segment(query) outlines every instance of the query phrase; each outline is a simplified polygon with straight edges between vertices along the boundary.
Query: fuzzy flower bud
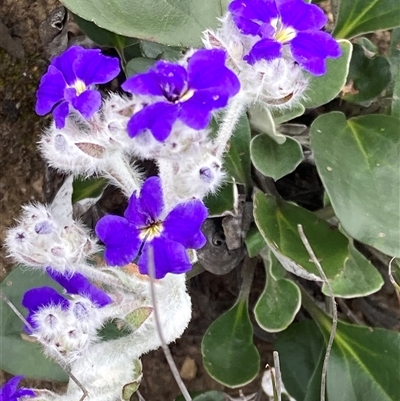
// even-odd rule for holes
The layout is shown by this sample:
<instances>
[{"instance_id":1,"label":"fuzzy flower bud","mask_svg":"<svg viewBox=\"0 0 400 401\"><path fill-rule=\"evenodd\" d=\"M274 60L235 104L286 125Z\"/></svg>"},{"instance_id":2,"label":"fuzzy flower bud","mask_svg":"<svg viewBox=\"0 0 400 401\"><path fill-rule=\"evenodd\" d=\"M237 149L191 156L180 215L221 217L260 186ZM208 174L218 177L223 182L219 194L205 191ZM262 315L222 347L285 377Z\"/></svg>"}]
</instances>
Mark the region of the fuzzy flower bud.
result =
<instances>
[{"instance_id":1,"label":"fuzzy flower bud","mask_svg":"<svg viewBox=\"0 0 400 401\"><path fill-rule=\"evenodd\" d=\"M36 205L27 205L23 207L23 213L17 226L8 230L6 238L6 244L10 256L16 261L22 264L38 268L44 268L50 265L59 271L74 270L74 265L78 265L84 263L87 257L96 252L98 248L95 241L83 226L71 219L67 226L55 220L50 209L44 205L38 204Z\"/></svg>"}]
</instances>

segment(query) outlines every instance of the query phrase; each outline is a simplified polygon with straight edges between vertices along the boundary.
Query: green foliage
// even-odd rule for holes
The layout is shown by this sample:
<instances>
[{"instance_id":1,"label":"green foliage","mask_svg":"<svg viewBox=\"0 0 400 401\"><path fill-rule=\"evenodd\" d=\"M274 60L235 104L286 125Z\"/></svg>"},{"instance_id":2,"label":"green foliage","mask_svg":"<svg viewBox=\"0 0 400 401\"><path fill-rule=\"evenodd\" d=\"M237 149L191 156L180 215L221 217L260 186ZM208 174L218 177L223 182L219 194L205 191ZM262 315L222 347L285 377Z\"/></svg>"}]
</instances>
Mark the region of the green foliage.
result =
<instances>
[{"instance_id":1,"label":"green foliage","mask_svg":"<svg viewBox=\"0 0 400 401\"><path fill-rule=\"evenodd\" d=\"M129 77L140 73L145 72L151 67L154 65L155 61L154 59L142 57L138 57L131 59L126 65L125 70L126 76Z\"/></svg>"},{"instance_id":2,"label":"green foliage","mask_svg":"<svg viewBox=\"0 0 400 401\"><path fill-rule=\"evenodd\" d=\"M318 171L336 214L345 231L354 238L376 248L389 255L400 256L400 206L400 167L399 154L400 150L399 119L383 115L368 115L354 118L347 121L342 113L334 112L318 117L311 126L311 145L313 150Z\"/></svg>"},{"instance_id":3,"label":"green foliage","mask_svg":"<svg viewBox=\"0 0 400 401\"><path fill-rule=\"evenodd\" d=\"M97 198L101 196L105 188L108 184L107 180L103 178L91 178L87 179L79 178L75 178L73 182L73 187L72 202L75 203L88 198Z\"/></svg>"},{"instance_id":4,"label":"green foliage","mask_svg":"<svg viewBox=\"0 0 400 401\"><path fill-rule=\"evenodd\" d=\"M7 372L16 375L23 375L29 378L52 381L60 381L64 382L68 381L68 377L64 371L56 364L44 356L41 346L33 340L29 339L23 330L23 323L7 304L0 300L1 311L0 312L1 319L0 332L0 338L1 350L0 367ZM49 278L39 271L27 270L21 267L17 267L0 283L0 290L26 318L27 313L26 309L20 304L24 293L31 288L45 286L49 286L59 290L62 288L56 284Z\"/></svg>"},{"instance_id":5,"label":"green foliage","mask_svg":"<svg viewBox=\"0 0 400 401\"><path fill-rule=\"evenodd\" d=\"M352 1L341 1L335 28L333 34L336 38L341 39L345 38L349 39L359 35L377 30L381 30L393 28L400 26L400 3L396 0L354 0Z\"/></svg>"},{"instance_id":6,"label":"green foliage","mask_svg":"<svg viewBox=\"0 0 400 401\"><path fill-rule=\"evenodd\" d=\"M339 41L342 52L342 56L337 59L327 59L327 72L325 75L318 77L309 74L309 85L305 95L305 99L301 102L305 108L314 108L326 104L338 95L346 81L350 63L352 51L352 44L346 40Z\"/></svg>"},{"instance_id":7,"label":"green foliage","mask_svg":"<svg viewBox=\"0 0 400 401\"><path fill-rule=\"evenodd\" d=\"M269 332L278 332L287 328L293 321L301 305L301 295L298 286L291 280L273 276L272 264L279 265L274 268L279 269L284 271L275 257L270 254L270 260L264 260L266 275L266 285L255 306L254 311L255 319L260 327Z\"/></svg>"},{"instance_id":8,"label":"green foliage","mask_svg":"<svg viewBox=\"0 0 400 401\"><path fill-rule=\"evenodd\" d=\"M250 188L252 185L251 171L250 150L249 148L251 135L249 122L246 115L242 115L240 118L231 138L228 151L224 158L224 167L227 172L228 180L233 178L236 183L243 184Z\"/></svg>"},{"instance_id":9,"label":"green foliage","mask_svg":"<svg viewBox=\"0 0 400 401\"><path fill-rule=\"evenodd\" d=\"M350 64L349 73L347 79L347 84L350 86L349 93L344 92L342 98L347 101L354 102L363 102L375 98L388 86L392 79L389 61L385 57L377 56L369 56L362 46L355 44L354 43L352 56Z\"/></svg>"},{"instance_id":10,"label":"green foliage","mask_svg":"<svg viewBox=\"0 0 400 401\"><path fill-rule=\"evenodd\" d=\"M300 144L289 136L283 144L279 144L268 136L261 134L253 138L250 145L250 149L251 159L255 167L264 175L277 180L292 172L299 165L303 158L303 153Z\"/></svg>"},{"instance_id":11,"label":"green foliage","mask_svg":"<svg viewBox=\"0 0 400 401\"><path fill-rule=\"evenodd\" d=\"M208 209L210 217L224 216L228 212L233 213L237 203L237 189L235 184L227 183L220 188L216 194L210 194L205 198L204 202Z\"/></svg>"},{"instance_id":12,"label":"green foliage","mask_svg":"<svg viewBox=\"0 0 400 401\"><path fill-rule=\"evenodd\" d=\"M229 387L236 388L244 385L250 382L257 376L260 366L260 358L257 350L253 343L253 331L248 312L247 304L246 300L240 300L229 310L216 319L211 325L203 337L201 349L203 357L204 366L210 376L219 382Z\"/></svg>"},{"instance_id":13,"label":"green foliage","mask_svg":"<svg viewBox=\"0 0 400 401\"><path fill-rule=\"evenodd\" d=\"M300 223L303 227L306 235L317 257L321 262L322 267L328 278L332 279L342 271L345 261L348 256L348 239L338 230L332 230L328 223L319 219L312 213L294 204L278 200L258 192L254 198L254 215L257 226L268 245L285 269L301 277L313 280L320 280L317 269L312 262L299 236L297 227Z\"/></svg>"},{"instance_id":14,"label":"green foliage","mask_svg":"<svg viewBox=\"0 0 400 401\"><path fill-rule=\"evenodd\" d=\"M64 5L74 13L83 18L93 22L98 26L120 35L175 46L201 46L201 32L207 28L215 28L218 22L217 18L225 12L227 2L222 0L205 0L201 1L195 0L155 0L151 1L133 0L63 0Z\"/></svg>"}]
</instances>

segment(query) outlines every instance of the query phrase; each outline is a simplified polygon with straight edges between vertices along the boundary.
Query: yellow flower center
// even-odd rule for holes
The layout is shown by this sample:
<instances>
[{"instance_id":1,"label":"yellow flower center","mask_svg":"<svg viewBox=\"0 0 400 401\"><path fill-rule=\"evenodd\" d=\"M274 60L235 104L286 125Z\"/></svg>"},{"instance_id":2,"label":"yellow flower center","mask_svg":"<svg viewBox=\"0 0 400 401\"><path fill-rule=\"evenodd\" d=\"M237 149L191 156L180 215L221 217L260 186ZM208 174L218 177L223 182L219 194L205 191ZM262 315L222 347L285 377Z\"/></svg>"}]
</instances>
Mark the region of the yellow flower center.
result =
<instances>
[{"instance_id":1,"label":"yellow flower center","mask_svg":"<svg viewBox=\"0 0 400 401\"><path fill-rule=\"evenodd\" d=\"M280 43L284 44L289 42L296 37L296 32L293 28L284 26L279 18L278 18L271 20L271 24L274 29L275 29L274 38L274 39Z\"/></svg>"},{"instance_id":2,"label":"yellow flower center","mask_svg":"<svg viewBox=\"0 0 400 401\"><path fill-rule=\"evenodd\" d=\"M73 87L74 87L76 91L76 95L78 96L84 92L87 88L84 82L78 79L74 82Z\"/></svg>"},{"instance_id":3,"label":"yellow flower center","mask_svg":"<svg viewBox=\"0 0 400 401\"><path fill-rule=\"evenodd\" d=\"M159 237L163 230L163 227L162 222L156 222L144 228L143 227L140 231L140 235L139 236L141 240L151 240L155 238L155 237Z\"/></svg>"},{"instance_id":4,"label":"yellow flower center","mask_svg":"<svg viewBox=\"0 0 400 401\"><path fill-rule=\"evenodd\" d=\"M186 91L179 99L180 102L184 102L188 100L194 95L194 90L192 89L190 89Z\"/></svg>"}]
</instances>

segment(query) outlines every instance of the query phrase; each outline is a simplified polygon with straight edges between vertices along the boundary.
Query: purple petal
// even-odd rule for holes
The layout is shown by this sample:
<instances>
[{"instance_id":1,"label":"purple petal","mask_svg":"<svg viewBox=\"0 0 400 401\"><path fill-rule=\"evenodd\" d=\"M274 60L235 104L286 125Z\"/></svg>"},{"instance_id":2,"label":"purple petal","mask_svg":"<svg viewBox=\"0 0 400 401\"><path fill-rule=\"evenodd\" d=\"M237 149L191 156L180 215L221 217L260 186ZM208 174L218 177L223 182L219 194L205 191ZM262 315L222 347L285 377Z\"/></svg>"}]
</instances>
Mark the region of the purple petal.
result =
<instances>
[{"instance_id":1,"label":"purple petal","mask_svg":"<svg viewBox=\"0 0 400 401\"><path fill-rule=\"evenodd\" d=\"M59 56L54 58L52 61L52 65L53 65L60 71L61 71L68 85L73 85L77 77L74 68L74 64L76 60L80 58L81 54L86 50L79 46L72 46Z\"/></svg>"},{"instance_id":2,"label":"purple petal","mask_svg":"<svg viewBox=\"0 0 400 401\"><path fill-rule=\"evenodd\" d=\"M23 379L23 376L15 376L3 385L0 389L0 401L18 401L19 398L25 396L34 398L35 394L32 390L24 388L17 389L20 381Z\"/></svg>"},{"instance_id":3,"label":"purple petal","mask_svg":"<svg viewBox=\"0 0 400 401\"><path fill-rule=\"evenodd\" d=\"M316 76L322 75L326 73L326 57L338 58L341 54L341 50L339 44L327 33L320 31L305 31L303 32L299 32L295 38L291 41L290 45L293 57L305 70Z\"/></svg>"},{"instance_id":4,"label":"purple petal","mask_svg":"<svg viewBox=\"0 0 400 401\"><path fill-rule=\"evenodd\" d=\"M238 0L230 3L228 8L238 28L245 34L255 35L259 32L256 31L256 24L258 25L263 22L268 22L272 19L278 17L277 7L276 9L275 1L269 0Z\"/></svg>"},{"instance_id":5,"label":"purple petal","mask_svg":"<svg viewBox=\"0 0 400 401\"><path fill-rule=\"evenodd\" d=\"M225 94L220 95L212 93L214 91L196 91L190 99L180 104L179 119L191 128L199 130L207 127L211 118L211 110L223 107L228 103L228 96Z\"/></svg>"},{"instance_id":6,"label":"purple petal","mask_svg":"<svg viewBox=\"0 0 400 401\"><path fill-rule=\"evenodd\" d=\"M66 289L69 294L75 294L83 296L91 300L92 303L96 304L101 307L105 306L112 303L112 299L103 291L91 283L86 277L81 274L77 272L71 275L64 275L50 268L46 269L48 275Z\"/></svg>"},{"instance_id":7,"label":"purple petal","mask_svg":"<svg viewBox=\"0 0 400 401\"><path fill-rule=\"evenodd\" d=\"M133 194L124 215L128 221L138 228L146 227L152 224L158 220L163 210L164 206L163 195L160 178L158 176L154 176L147 179L144 183L141 189L139 198L137 200L136 194Z\"/></svg>"},{"instance_id":8,"label":"purple petal","mask_svg":"<svg viewBox=\"0 0 400 401\"><path fill-rule=\"evenodd\" d=\"M130 137L133 137L147 129L151 131L154 137L159 141L164 141L170 134L172 127L178 116L178 105L166 103L167 102L158 102L149 106L148 106L134 114L128 123L127 128Z\"/></svg>"},{"instance_id":9,"label":"purple petal","mask_svg":"<svg viewBox=\"0 0 400 401\"><path fill-rule=\"evenodd\" d=\"M183 92L186 87L187 83L187 73L184 67L180 65L171 63L164 61L159 61L155 66L155 73L157 74L157 78L167 98L170 96L179 96Z\"/></svg>"},{"instance_id":10,"label":"purple petal","mask_svg":"<svg viewBox=\"0 0 400 401\"><path fill-rule=\"evenodd\" d=\"M267 60L271 60L279 57L281 52L282 45L280 43L270 39L262 39L256 43L248 54L244 58L249 64L253 65L258 61L263 59Z\"/></svg>"},{"instance_id":11,"label":"purple petal","mask_svg":"<svg viewBox=\"0 0 400 401\"><path fill-rule=\"evenodd\" d=\"M33 288L25 292L22 301L22 305L26 308L31 312L37 312L40 308L52 305L60 305L62 309L66 310L69 306L69 301L61 295L53 288L46 286L38 288Z\"/></svg>"},{"instance_id":12,"label":"purple petal","mask_svg":"<svg viewBox=\"0 0 400 401\"><path fill-rule=\"evenodd\" d=\"M202 201L196 199L183 203L179 204L169 213L164 222L164 230L162 235L171 240L181 243L185 248L198 249L205 245L207 239L202 235L198 235L201 231L201 227L208 215L208 211Z\"/></svg>"},{"instance_id":13,"label":"purple petal","mask_svg":"<svg viewBox=\"0 0 400 401\"><path fill-rule=\"evenodd\" d=\"M328 20L323 11L316 5L307 3L302 0L276 0L279 13L284 26L290 26L299 31L310 29L321 29L326 24Z\"/></svg>"},{"instance_id":14,"label":"purple petal","mask_svg":"<svg viewBox=\"0 0 400 401\"><path fill-rule=\"evenodd\" d=\"M67 102L61 102L60 104L55 107L52 113L53 115L54 121L55 119L56 128L59 129L63 128L65 125L65 121L69 113L69 106Z\"/></svg>"},{"instance_id":15,"label":"purple petal","mask_svg":"<svg viewBox=\"0 0 400 401\"><path fill-rule=\"evenodd\" d=\"M150 254L150 249L153 248L154 263L155 269L155 279L161 279L168 273L180 274L190 270L191 268L191 264L187 253L183 245L163 237L159 237L145 243L143 250L143 252L139 259L138 264L139 270L141 274L149 274L148 270Z\"/></svg>"},{"instance_id":16,"label":"purple petal","mask_svg":"<svg viewBox=\"0 0 400 401\"><path fill-rule=\"evenodd\" d=\"M119 59L112 57L104 56L99 49L83 49L78 59L74 63L74 68L77 78L81 79L86 85L97 84L104 84L109 82L117 76L120 72Z\"/></svg>"},{"instance_id":17,"label":"purple petal","mask_svg":"<svg viewBox=\"0 0 400 401\"><path fill-rule=\"evenodd\" d=\"M102 102L101 94L95 90L86 90L81 94L73 99L72 100L72 104L75 109L79 111L84 118L88 119L93 116L95 112L96 112L100 109Z\"/></svg>"},{"instance_id":18,"label":"purple petal","mask_svg":"<svg viewBox=\"0 0 400 401\"><path fill-rule=\"evenodd\" d=\"M226 93L230 96L237 94L240 89L240 83L236 74L225 66L226 56L225 51L217 49L211 50L198 50L190 59L188 65L188 79L190 89L200 90L213 88L215 95Z\"/></svg>"},{"instance_id":19,"label":"purple petal","mask_svg":"<svg viewBox=\"0 0 400 401\"><path fill-rule=\"evenodd\" d=\"M61 101L64 97L64 90L66 87L66 83L64 79L63 75L58 69L51 65L50 65L47 72L43 76L40 83L39 87L36 93L37 101L36 105L35 110L38 115L42 116L48 113L53 109L54 105Z\"/></svg>"},{"instance_id":20,"label":"purple petal","mask_svg":"<svg viewBox=\"0 0 400 401\"><path fill-rule=\"evenodd\" d=\"M124 91L135 94L149 95L158 96L163 96L163 91L158 80L157 75L153 70L148 72L144 73L133 76L127 79L121 86Z\"/></svg>"},{"instance_id":21,"label":"purple petal","mask_svg":"<svg viewBox=\"0 0 400 401\"><path fill-rule=\"evenodd\" d=\"M139 237L137 229L124 218L119 216L110 216L105 216L99 220L95 228L95 231L97 235L104 243L106 247L104 256L107 263L114 266L123 266L133 261L136 257L142 242Z\"/></svg>"}]
</instances>

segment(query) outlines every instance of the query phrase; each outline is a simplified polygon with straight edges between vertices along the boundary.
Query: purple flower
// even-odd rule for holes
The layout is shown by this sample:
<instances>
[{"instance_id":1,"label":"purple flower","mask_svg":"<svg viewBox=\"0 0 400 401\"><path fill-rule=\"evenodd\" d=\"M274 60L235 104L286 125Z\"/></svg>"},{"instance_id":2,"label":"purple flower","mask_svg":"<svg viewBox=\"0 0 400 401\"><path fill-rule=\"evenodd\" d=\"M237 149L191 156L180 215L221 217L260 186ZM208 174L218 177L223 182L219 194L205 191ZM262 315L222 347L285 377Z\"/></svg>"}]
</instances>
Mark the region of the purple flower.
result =
<instances>
[{"instance_id":1,"label":"purple flower","mask_svg":"<svg viewBox=\"0 0 400 401\"><path fill-rule=\"evenodd\" d=\"M57 128L63 128L71 107L79 112L86 119L90 118L94 113L100 109L102 100L99 92L93 89L95 84L103 84L109 82L119 74L120 70L118 59L105 56L97 49L87 49L77 46L73 46L57 57L53 59L47 71L42 77L37 94L36 113L39 115L44 115L52 111Z\"/></svg>"},{"instance_id":2,"label":"purple flower","mask_svg":"<svg viewBox=\"0 0 400 401\"><path fill-rule=\"evenodd\" d=\"M156 279L162 278L168 273L183 273L191 269L191 264L185 248L196 249L201 248L207 242L200 229L208 214L207 210L202 201L196 199L177 205L165 218L161 219L164 208L160 177L151 177L144 182L139 197L135 192L131 197L127 208L123 217L109 215L100 219L96 226L97 236L106 244L105 259L109 265L122 266L133 261L139 255L138 266L141 274L148 274L149 253L151 246L153 249Z\"/></svg>"},{"instance_id":3,"label":"purple flower","mask_svg":"<svg viewBox=\"0 0 400 401\"><path fill-rule=\"evenodd\" d=\"M122 86L124 90L134 94L153 96L154 102L133 115L128 124L128 132L130 137L134 137L146 129L150 130L155 138L159 141L164 141L169 135L175 121L180 120L189 127L198 130L207 127L210 120L212 110L218 109L226 106L230 97L236 95L241 87L236 74L225 66L226 53L220 49L207 50L203 49L195 52L190 58L186 68L180 65L162 61L157 62L151 71L130 77Z\"/></svg>"},{"instance_id":4,"label":"purple flower","mask_svg":"<svg viewBox=\"0 0 400 401\"><path fill-rule=\"evenodd\" d=\"M56 271L51 268L46 269L48 275L54 280L64 287L69 294L80 295L84 297L89 299L92 303L100 307L103 307L113 302L109 295L105 292L101 290L90 282L85 276L77 272L73 274L68 274L64 275Z\"/></svg>"},{"instance_id":5,"label":"purple flower","mask_svg":"<svg viewBox=\"0 0 400 401\"><path fill-rule=\"evenodd\" d=\"M17 389L19 383L23 378L23 376L15 376L3 385L0 389L0 401L19 401L23 397L35 397L34 391L24 388Z\"/></svg>"},{"instance_id":6,"label":"purple flower","mask_svg":"<svg viewBox=\"0 0 400 401\"><path fill-rule=\"evenodd\" d=\"M321 31L328 20L319 6L307 3L302 0L235 0L229 6L229 10L236 25L243 34L262 37L254 45L248 54L244 58L249 64L253 64L262 59L270 60L280 57L283 47L287 45L290 49L293 57L304 69L314 75L323 75L326 71L326 57L336 58L341 55L341 50L338 44L328 33Z\"/></svg>"},{"instance_id":7,"label":"purple flower","mask_svg":"<svg viewBox=\"0 0 400 401\"><path fill-rule=\"evenodd\" d=\"M25 292L22 301L23 306L28 309L28 315L26 319L27 321L33 329L37 329L38 325L34 317L36 313L46 308L51 307L55 307L62 310L68 310L70 305L69 301L58 293L55 289L47 286L37 288L33 288ZM24 326L24 329L27 333L32 334L31 330L28 326Z\"/></svg>"}]
</instances>

